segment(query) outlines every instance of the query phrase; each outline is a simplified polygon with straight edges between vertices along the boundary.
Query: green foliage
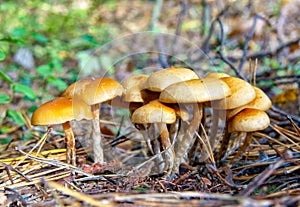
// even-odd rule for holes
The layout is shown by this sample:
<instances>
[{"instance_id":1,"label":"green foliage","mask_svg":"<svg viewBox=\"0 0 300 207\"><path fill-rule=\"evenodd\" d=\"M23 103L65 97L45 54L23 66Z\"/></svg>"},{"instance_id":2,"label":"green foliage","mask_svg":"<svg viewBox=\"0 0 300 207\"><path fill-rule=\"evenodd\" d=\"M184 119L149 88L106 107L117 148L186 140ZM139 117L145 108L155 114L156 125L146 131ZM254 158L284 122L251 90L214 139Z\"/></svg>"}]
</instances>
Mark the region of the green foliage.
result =
<instances>
[{"instance_id":1,"label":"green foliage","mask_svg":"<svg viewBox=\"0 0 300 207\"><path fill-rule=\"evenodd\" d=\"M37 97L36 96L33 90L29 87L25 85L18 83L14 83L13 85L13 89L15 93L20 93L28 97L29 99L33 100Z\"/></svg>"},{"instance_id":2,"label":"green foliage","mask_svg":"<svg viewBox=\"0 0 300 207\"><path fill-rule=\"evenodd\" d=\"M24 119L21 114L21 113L15 110L8 110L7 112L7 116L13 120L15 124L16 124L20 126L26 125L25 124L25 123Z\"/></svg>"},{"instance_id":3,"label":"green foliage","mask_svg":"<svg viewBox=\"0 0 300 207\"><path fill-rule=\"evenodd\" d=\"M0 94L0 104L3 104L10 103L10 101L11 101L9 96L5 94Z\"/></svg>"}]
</instances>

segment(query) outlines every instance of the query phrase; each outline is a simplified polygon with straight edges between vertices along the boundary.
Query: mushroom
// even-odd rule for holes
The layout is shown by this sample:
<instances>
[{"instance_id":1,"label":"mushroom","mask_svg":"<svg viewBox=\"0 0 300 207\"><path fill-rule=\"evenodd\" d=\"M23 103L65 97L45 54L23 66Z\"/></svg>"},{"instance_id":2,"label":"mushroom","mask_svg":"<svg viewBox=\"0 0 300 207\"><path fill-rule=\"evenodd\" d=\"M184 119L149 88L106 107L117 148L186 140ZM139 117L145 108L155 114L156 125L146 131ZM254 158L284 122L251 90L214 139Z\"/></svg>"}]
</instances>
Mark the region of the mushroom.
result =
<instances>
[{"instance_id":1,"label":"mushroom","mask_svg":"<svg viewBox=\"0 0 300 207\"><path fill-rule=\"evenodd\" d=\"M217 72L210 72L212 73L208 73L205 77L206 78L218 78L229 77L231 76L225 73Z\"/></svg>"},{"instance_id":2,"label":"mushroom","mask_svg":"<svg viewBox=\"0 0 300 207\"><path fill-rule=\"evenodd\" d=\"M78 81L69 86L63 94L66 97L77 97L81 99L89 105L91 106L93 117L92 124L93 122L93 142L94 162L97 163L99 162L100 164L104 163L104 157L103 153L102 140L100 128L100 111L101 103L111 100L114 98L123 94L123 88L117 81L106 77L102 77L104 78L89 79Z\"/></svg>"},{"instance_id":3,"label":"mushroom","mask_svg":"<svg viewBox=\"0 0 300 207\"><path fill-rule=\"evenodd\" d=\"M263 111L258 109L250 108L245 108L228 121L228 128L229 138L231 134L231 133L238 132L246 133L246 137L244 142L242 146L240 147L239 151L236 155L231 162L232 162L242 154L247 148L250 144L252 139L252 133L259 130L262 130L268 127L270 123L270 120L267 114Z\"/></svg>"},{"instance_id":4,"label":"mushroom","mask_svg":"<svg viewBox=\"0 0 300 207\"><path fill-rule=\"evenodd\" d=\"M165 169L168 169L168 175L171 171L173 166L174 160L174 152L173 147L170 141L170 137L167 125L168 124L174 123L176 120L176 114L174 109L167 106L163 104L156 100L152 101L145 105L135 110L131 118L133 123L140 124L150 124L157 123L159 129L161 140L162 146L165 151L165 156L166 164Z\"/></svg>"},{"instance_id":5,"label":"mushroom","mask_svg":"<svg viewBox=\"0 0 300 207\"><path fill-rule=\"evenodd\" d=\"M186 154L192 142L193 137L198 129L202 116L202 103L215 100L223 99L230 94L230 90L226 83L219 79L211 78L205 79L197 79L179 82L171 85L166 88L162 91L160 95L159 100L164 103L178 103L191 104L193 108L193 117L185 133L183 138L178 145L179 147L176 151L176 161L173 170L177 172L179 165Z\"/></svg>"},{"instance_id":6,"label":"mushroom","mask_svg":"<svg viewBox=\"0 0 300 207\"><path fill-rule=\"evenodd\" d=\"M45 126L49 126L58 124L62 124L63 129L65 134L65 140L67 147L67 163L76 166L76 155L75 140L74 135L72 129L70 125L70 121L73 120L92 119L92 113L89 107L86 103L81 100L74 101L73 99L62 97L60 97L43 104L35 110L31 118L31 124L34 125Z\"/></svg>"},{"instance_id":7,"label":"mushroom","mask_svg":"<svg viewBox=\"0 0 300 207\"><path fill-rule=\"evenodd\" d=\"M147 89L151 91L157 92L161 92L163 90L168 86L174 83L180 82L182 81L194 79L198 79L198 77L196 73L192 70L187 68L181 68L169 67L171 68L166 68L155 72L151 74L145 82L141 86L142 89Z\"/></svg>"},{"instance_id":8,"label":"mushroom","mask_svg":"<svg viewBox=\"0 0 300 207\"><path fill-rule=\"evenodd\" d=\"M250 108L259 109L265 111L269 109L272 105L272 103L268 96L260 89L256 87L253 87L255 91L256 94L255 99L250 102L246 104L233 109L227 111L227 119L229 119L231 118L241 111L246 108Z\"/></svg>"},{"instance_id":9,"label":"mushroom","mask_svg":"<svg viewBox=\"0 0 300 207\"><path fill-rule=\"evenodd\" d=\"M121 83L124 89L124 101L129 103L129 109L131 114L132 114L134 110L143 105L144 101L143 99L141 90L140 85L144 83L147 79L150 76L142 74L137 74L139 75L134 75L127 77L129 78L124 79L122 83Z\"/></svg>"},{"instance_id":10,"label":"mushroom","mask_svg":"<svg viewBox=\"0 0 300 207\"><path fill-rule=\"evenodd\" d=\"M256 93L252 85L245 81L239 78L233 77L224 77L219 79L223 81L229 86L231 94L223 100L217 101L212 102L211 105L215 112L217 117L219 112L221 111L228 110L236 108L244 105L247 104L255 99L256 95ZM217 160L220 160L222 156L223 156L225 152L229 142L229 138L227 135L227 125L225 125L225 135L223 136L222 143L220 149L220 150L217 156Z\"/></svg>"}]
</instances>

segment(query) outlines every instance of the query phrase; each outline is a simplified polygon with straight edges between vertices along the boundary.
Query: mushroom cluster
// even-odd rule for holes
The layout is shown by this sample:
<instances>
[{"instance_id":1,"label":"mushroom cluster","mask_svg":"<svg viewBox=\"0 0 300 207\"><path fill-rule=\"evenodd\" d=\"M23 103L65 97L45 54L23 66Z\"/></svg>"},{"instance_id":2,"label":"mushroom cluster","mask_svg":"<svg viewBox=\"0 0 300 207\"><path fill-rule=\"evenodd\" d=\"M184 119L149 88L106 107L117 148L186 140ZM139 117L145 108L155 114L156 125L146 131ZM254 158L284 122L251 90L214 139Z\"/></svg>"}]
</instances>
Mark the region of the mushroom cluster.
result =
<instances>
[{"instance_id":1,"label":"mushroom cluster","mask_svg":"<svg viewBox=\"0 0 300 207\"><path fill-rule=\"evenodd\" d=\"M93 125L93 142L94 162L104 163L102 139L99 124L100 104L113 99L119 96L121 101L129 106L131 121L143 135L149 154L155 156L156 166L159 172L165 172L169 174L178 172L179 166L182 162L187 162L188 156L195 143L196 137L202 135L206 125L205 108L211 108L212 113L211 126L209 136L209 144L214 147L220 120L226 121L226 125L217 156L220 160L224 155L227 149L231 134L237 133L246 137L241 149L246 149L251 142L252 132L265 129L270 123L269 116L264 112L271 107L271 101L263 91L243 80L224 73L210 73L203 78L199 78L197 74L191 69L170 67L153 73L149 75L133 75L127 78L120 83L110 78L103 78L79 80L68 87L64 92L61 97L44 104L33 113L32 120L32 125L45 125L62 124L66 134L67 148L67 161L75 166L75 145L74 136L68 122L71 120L92 119ZM207 153L201 153L202 160L206 159ZM55 113L59 114L57 120L52 120ZM59 105L58 109L52 105ZM224 116L220 116L223 112Z\"/></svg>"}]
</instances>

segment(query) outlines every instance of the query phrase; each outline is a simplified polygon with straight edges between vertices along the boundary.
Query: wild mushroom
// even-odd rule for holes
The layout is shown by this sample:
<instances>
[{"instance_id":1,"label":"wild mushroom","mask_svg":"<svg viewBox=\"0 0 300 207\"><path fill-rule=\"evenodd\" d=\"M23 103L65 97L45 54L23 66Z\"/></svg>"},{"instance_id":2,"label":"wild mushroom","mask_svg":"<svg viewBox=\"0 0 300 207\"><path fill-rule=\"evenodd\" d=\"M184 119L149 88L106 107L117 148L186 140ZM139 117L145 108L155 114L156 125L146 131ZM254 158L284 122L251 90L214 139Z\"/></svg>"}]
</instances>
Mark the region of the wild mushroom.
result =
<instances>
[{"instance_id":1,"label":"wild mushroom","mask_svg":"<svg viewBox=\"0 0 300 207\"><path fill-rule=\"evenodd\" d=\"M151 74L145 82L141 86L142 89L147 89L154 92L159 92L163 91L166 87L172 84L186 80L197 79L199 78L196 73L192 70L187 68L178 68L173 67L169 68L166 68L155 72Z\"/></svg>"},{"instance_id":2,"label":"wild mushroom","mask_svg":"<svg viewBox=\"0 0 300 207\"><path fill-rule=\"evenodd\" d=\"M73 120L92 119L92 113L88 105L84 102L80 100L75 100L63 97L60 97L43 104L35 110L32 116L31 121L31 125L48 126L62 124L63 129L65 133L65 140L67 148L67 163L76 166L76 155L75 140L73 132L70 125L70 121Z\"/></svg>"},{"instance_id":3,"label":"wild mushroom","mask_svg":"<svg viewBox=\"0 0 300 207\"><path fill-rule=\"evenodd\" d=\"M231 76L225 73L217 72L210 72L212 73L208 73L205 77L206 78L220 78L229 77Z\"/></svg>"},{"instance_id":4,"label":"wild mushroom","mask_svg":"<svg viewBox=\"0 0 300 207\"><path fill-rule=\"evenodd\" d=\"M124 79L122 83L121 83L124 89L124 101L129 103L129 108L131 115L134 111L134 110L143 105L144 101L143 99L141 90L140 85L144 83L147 79L149 77L148 75L140 74L138 75L134 75L127 77L129 78Z\"/></svg>"},{"instance_id":5,"label":"wild mushroom","mask_svg":"<svg viewBox=\"0 0 300 207\"><path fill-rule=\"evenodd\" d=\"M226 83L219 79L211 78L205 79L197 79L191 80L175 83L169 86L162 91L160 95L159 100L164 103L178 103L191 104L193 108L193 117L191 121L189 126L186 131L183 138L178 145L179 147L176 151L176 161L173 170L177 171L180 164L183 158L187 153L190 146L193 138L198 128L201 121L202 115L202 103L215 100L223 99L230 94L230 90Z\"/></svg>"},{"instance_id":6,"label":"wild mushroom","mask_svg":"<svg viewBox=\"0 0 300 207\"><path fill-rule=\"evenodd\" d=\"M241 111L246 108L252 108L261 110L265 111L269 109L272 105L272 103L268 96L260 89L256 87L253 87L255 91L256 94L255 99L250 102L246 104L233 109L227 111L227 119L229 119L231 118Z\"/></svg>"},{"instance_id":7,"label":"wild mushroom","mask_svg":"<svg viewBox=\"0 0 300 207\"><path fill-rule=\"evenodd\" d=\"M93 117L92 124L93 122L93 142L94 162L97 163L99 162L100 164L104 163L104 157L103 153L102 140L100 128L100 111L101 103L111 100L117 96L121 96L123 92L123 88L117 81L106 77L102 77L104 78L88 79L76 82L69 86L63 94L66 97L77 97L81 99L89 105L91 106Z\"/></svg>"},{"instance_id":8,"label":"wild mushroom","mask_svg":"<svg viewBox=\"0 0 300 207\"><path fill-rule=\"evenodd\" d=\"M168 174L170 173L173 166L174 160L174 152L173 147L170 141L170 137L167 125L168 124L174 123L176 119L176 115L175 110L163 104L158 101L153 101L135 110L131 118L132 122L138 124L151 124L155 123L157 124L159 129L162 146L165 151L165 156L166 164L165 169L169 170L168 171L167 175Z\"/></svg>"},{"instance_id":9,"label":"wild mushroom","mask_svg":"<svg viewBox=\"0 0 300 207\"><path fill-rule=\"evenodd\" d=\"M236 155L231 162L232 162L242 154L247 148L250 144L252 139L252 133L256 131L262 130L268 127L270 123L270 120L268 116L264 111L257 109L249 108L245 108L228 121L228 128L229 138L231 134L232 133L237 132L246 133L246 136L243 144L240 148L238 153Z\"/></svg>"},{"instance_id":10,"label":"wild mushroom","mask_svg":"<svg viewBox=\"0 0 300 207\"><path fill-rule=\"evenodd\" d=\"M219 79L223 81L229 86L231 94L231 95L227 96L224 100L211 102L212 109L216 109L215 112L218 113L221 111L223 111L236 108L241 106L247 104L255 99L256 95L256 93L252 85L245 81L239 78L233 77L224 77ZM229 137L227 135L226 137L227 131L227 124L225 127L225 136L223 136L222 143L220 149L220 150L217 156L217 160L220 160L221 158L224 154L228 145L229 141Z\"/></svg>"}]
</instances>

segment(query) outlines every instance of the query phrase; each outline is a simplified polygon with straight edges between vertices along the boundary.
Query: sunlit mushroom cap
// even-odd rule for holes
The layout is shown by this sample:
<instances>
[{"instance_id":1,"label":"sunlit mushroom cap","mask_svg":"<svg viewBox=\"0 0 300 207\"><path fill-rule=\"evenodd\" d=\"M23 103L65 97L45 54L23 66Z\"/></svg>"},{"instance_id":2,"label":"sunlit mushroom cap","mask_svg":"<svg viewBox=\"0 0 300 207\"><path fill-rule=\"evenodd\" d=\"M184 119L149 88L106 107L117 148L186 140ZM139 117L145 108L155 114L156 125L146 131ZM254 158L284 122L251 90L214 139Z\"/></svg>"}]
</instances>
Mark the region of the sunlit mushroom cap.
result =
<instances>
[{"instance_id":1,"label":"sunlit mushroom cap","mask_svg":"<svg viewBox=\"0 0 300 207\"><path fill-rule=\"evenodd\" d=\"M249 109L247 108L241 111L230 120L228 124L228 130L230 133L233 132L251 132L255 131L262 130L268 127L270 123L270 120L268 116L264 111L257 109Z\"/></svg>"},{"instance_id":2,"label":"sunlit mushroom cap","mask_svg":"<svg viewBox=\"0 0 300 207\"><path fill-rule=\"evenodd\" d=\"M227 118L229 119L241 111L246 108L252 108L261 110L265 111L269 109L272 105L272 103L268 96L260 89L256 87L253 87L256 93L256 96L254 100L249 103L246 104L242 106L235 108L231 110L228 110L227 114Z\"/></svg>"},{"instance_id":3,"label":"sunlit mushroom cap","mask_svg":"<svg viewBox=\"0 0 300 207\"><path fill-rule=\"evenodd\" d=\"M191 80L175 83L169 86L164 90L160 94L159 100L166 103L188 103L205 102L209 101L222 99L229 95L230 95L230 90L226 83L219 79L213 78L205 78L203 79L197 79Z\"/></svg>"},{"instance_id":4,"label":"sunlit mushroom cap","mask_svg":"<svg viewBox=\"0 0 300 207\"><path fill-rule=\"evenodd\" d=\"M85 87L86 87L86 85L90 83L93 79L89 78L87 79L79 80L73 83L68 87L65 90L61 95L63 97L69 98L73 98L75 94L76 94Z\"/></svg>"},{"instance_id":5,"label":"sunlit mushroom cap","mask_svg":"<svg viewBox=\"0 0 300 207\"><path fill-rule=\"evenodd\" d=\"M147 75L140 74L138 75L134 75L127 78L122 82L122 85L125 91L125 95L124 100L127 102L144 102L144 99L143 101L140 85L142 84L146 81L149 76Z\"/></svg>"},{"instance_id":6,"label":"sunlit mushroom cap","mask_svg":"<svg viewBox=\"0 0 300 207\"><path fill-rule=\"evenodd\" d=\"M149 76L150 75L140 74L135 74L133 75L132 75L123 80L122 83L121 83L125 91L135 86L139 86L140 84L145 82Z\"/></svg>"},{"instance_id":7,"label":"sunlit mushroom cap","mask_svg":"<svg viewBox=\"0 0 300 207\"><path fill-rule=\"evenodd\" d=\"M89 105L91 105L104 102L112 99L118 96L121 96L123 92L123 87L115 80L110 78L104 77L103 78L89 79L84 80L74 83L74 86L70 85L71 89L69 91L68 89L62 94L68 97L77 97L81 99L87 103Z\"/></svg>"},{"instance_id":8,"label":"sunlit mushroom cap","mask_svg":"<svg viewBox=\"0 0 300 207\"><path fill-rule=\"evenodd\" d=\"M205 77L206 78L218 78L229 77L231 76L225 73L217 72L210 72L212 73L208 73Z\"/></svg>"},{"instance_id":9,"label":"sunlit mushroom cap","mask_svg":"<svg viewBox=\"0 0 300 207\"><path fill-rule=\"evenodd\" d=\"M176 114L174 109L167 106L166 106L158 101L153 101L135 110L131 118L132 122L137 124L156 123L168 123L166 124L174 123L176 120Z\"/></svg>"},{"instance_id":10,"label":"sunlit mushroom cap","mask_svg":"<svg viewBox=\"0 0 300 207\"><path fill-rule=\"evenodd\" d=\"M79 99L80 100L73 101L73 99L62 97L60 97L43 104L35 110L32 116L31 120L31 124L34 125L38 125L45 126L50 125L61 124L66 122L72 120L92 119L92 113L88 105L83 101Z\"/></svg>"},{"instance_id":11,"label":"sunlit mushroom cap","mask_svg":"<svg viewBox=\"0 0 300 207\"><path fill-rule=\"evenodd\" d=\"M196 73L192 70L185 68L175 68L171 67L171 68L162 69L162 70L152 73L144 84L140 85L142 89L147 89L151 91L160 92L166 88L168 86L174 83L180 82L182 81L194 79L198 79L198 77Z\"/></svg>"},{"instance_id":12,"label":"sunlit mushroom cap","mask_svg":"<svg viewBox=\"0 0 300 207\"><path fill-rule=\"evenodd\" d=\"M227 97L226 97L225 101L219 102L214 102L214 106L213 107L217 109L232 109L246 104L250 102L255 99L256 94L254 88L247 82L239 78L233 77L225 77L219 79L223 81L229 86L231 93L232 94Z\"/></svg>"}]
</instances>

